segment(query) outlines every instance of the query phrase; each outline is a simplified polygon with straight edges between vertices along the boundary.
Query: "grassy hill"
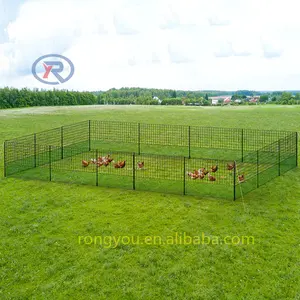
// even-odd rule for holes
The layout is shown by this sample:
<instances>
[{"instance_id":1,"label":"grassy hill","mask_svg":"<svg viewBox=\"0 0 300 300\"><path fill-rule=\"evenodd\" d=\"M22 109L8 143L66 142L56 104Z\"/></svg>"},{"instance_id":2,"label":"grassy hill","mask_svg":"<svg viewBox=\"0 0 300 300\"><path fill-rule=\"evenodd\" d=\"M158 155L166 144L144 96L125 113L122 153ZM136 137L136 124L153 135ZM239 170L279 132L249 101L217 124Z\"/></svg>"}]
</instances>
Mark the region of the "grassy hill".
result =
<instances>
[{"instance_id":1,"label":"grassy hill","mask_svg":"<svg viewBox=\"0 0 300 300\"><path fill-rule=\"evenodd\" d=\"M299 243L300 237L300 171L295 169L247 195L244 200L234 201L200 198L97 187L35 181L24 181L0 176L0 299L7 299L300 299ZM88 119L95 119L157 123L287 130L299 131L300 107L287 106L213 107L111 106L81 106L77 107L47 107L0 110L0 141ZM191 236L204 236L221 241L228 236L254 236L254 244L211 244L181 245L177 244L147 245L118 244L115 248L97 244L79 243L79 237L96 236L159 236L163 238L183 232ZM0 171L3 175L3 148L0 150Z\"/></svg>"}]
</instances>

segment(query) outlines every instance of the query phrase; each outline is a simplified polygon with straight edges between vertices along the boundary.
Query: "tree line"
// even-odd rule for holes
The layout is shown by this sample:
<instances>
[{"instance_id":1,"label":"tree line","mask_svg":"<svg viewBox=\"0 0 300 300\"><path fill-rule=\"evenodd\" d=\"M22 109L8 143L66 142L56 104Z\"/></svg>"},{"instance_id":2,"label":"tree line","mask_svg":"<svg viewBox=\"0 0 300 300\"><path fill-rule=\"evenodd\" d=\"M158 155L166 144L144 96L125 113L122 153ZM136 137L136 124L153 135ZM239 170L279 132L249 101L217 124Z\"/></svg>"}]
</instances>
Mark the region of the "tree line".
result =
<instances>
[{"instance_id":1,"label":"tree line","mask_svg":"<svg viewBox=\"0 0 300 300\"><path fill-rule=\"evenodd\" d=\"M54 106L77 105L82 105L97 104L97 97L93 94L89 92L81 92L62 90L42 91L44 90L30 90L25 88L21 89L9 88L0 89L0 108L13 108L39 106Z\"/></svg>"},{"instance_id":2,"label":"tree line","mask_svg":"<svg viewBox=\"0 0 300 300\"><path fill-rule=\"evenodd\" d=\"M187 105L208 106L212 104L210 97L227 96L231 96L232 104L236 105L251 104L256 104L249 102L249 96L260 96L259 102L271 104L300 104L300 92L295 93L278 91L267 93L261 93L253 91L244 90L233 92L225 91L189 91L161 89L127 88L115 89L111 89L107 91L85 92L62 90L41 90L35 89L31 90L25 88L21 89L9 88L8 87L0 89L0 108L11 108L41 106L56 106L79 105L91 105L96 104L103 105L107 104L124 105ZM224 100L220 99L217 105L222 105ZM233 102L238 99L241 100L239 103Z\"/></svg>"}]
</instances>

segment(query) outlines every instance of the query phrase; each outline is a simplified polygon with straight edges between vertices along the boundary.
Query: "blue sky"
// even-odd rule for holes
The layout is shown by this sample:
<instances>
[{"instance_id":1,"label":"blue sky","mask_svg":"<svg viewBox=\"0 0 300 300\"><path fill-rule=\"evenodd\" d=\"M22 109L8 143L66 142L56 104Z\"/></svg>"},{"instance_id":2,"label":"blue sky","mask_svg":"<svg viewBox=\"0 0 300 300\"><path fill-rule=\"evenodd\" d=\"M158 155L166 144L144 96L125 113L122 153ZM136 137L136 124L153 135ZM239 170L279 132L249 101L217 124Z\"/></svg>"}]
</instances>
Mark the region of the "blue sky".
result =
<instances>
[{"instance_id":1,"label":"blue sky","mask_svg":"<svg viewBox=\"0 0 300 300\"><path fill-rule=\"evenodd\" d=\"M71 59L75 66L75 73L72 79L58 88L81 90L103 90L125 86L200 90L204 89L231 90L243 89L270 90L300 89L300 18L298 17L299 5L297 0L246 0L242 1L234 0L155 0L149 1L127 0L18 0L0 0L0 86L49 88L32 77L31 68L34 61L40 56L51 53L61 54Z\"/></svg>"}]
</instances>

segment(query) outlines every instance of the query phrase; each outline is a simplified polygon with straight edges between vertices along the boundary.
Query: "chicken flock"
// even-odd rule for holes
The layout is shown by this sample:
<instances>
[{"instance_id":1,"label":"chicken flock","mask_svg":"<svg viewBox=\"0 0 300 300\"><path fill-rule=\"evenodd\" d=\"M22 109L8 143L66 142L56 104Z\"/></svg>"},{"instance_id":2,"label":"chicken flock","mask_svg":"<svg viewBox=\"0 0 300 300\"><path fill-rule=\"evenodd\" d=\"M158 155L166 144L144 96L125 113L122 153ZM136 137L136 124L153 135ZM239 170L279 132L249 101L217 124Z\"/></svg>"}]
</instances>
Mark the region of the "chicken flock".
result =
<instances>
[{"instance_id":1,"label":"chicken flock","mask_svg":"<svg viewBox=\"0 0 300 300\"><path fill-rule=\"evenodd\" d=\"M106 167L112 163L113 163L114 168L125 168L126 164L126 160L115 162L113 158L112 158L109 153L108 155L102 157L98 157L98 159L90 159L89 161L83 160L82 161L82 167L86 168L87 167L91 164L97 165L99 167L105 166ZM207 174L208 181L216 181L216 176L214 175L218 170L219 169L218 165L214 165L208 170L203 167L199 169L192 172L187 172L187 174L192 180L199 179L201 180L204 179ZM143 170L144 168L144 162L137 162L137 169L139 170ZM232 171L235 167L234 163L227 163L227 170ZM238 175L238 179L239 183L241 183L245 182L245 177L243 173L242 175Z\"/></svg>"},{"instance_id":2,"label":"chicken flock","mask_svg":"<svg viewBox=\"0 0 300 300\"><path fill-rule=\"evenodd\" d=\"M192 172L187 172L187 174L190 178L194 180L199 179L201 180L205 178L206 174L209 181L216 181L216 176L213 174L211 173L215 173L219 170L218 165L213 165L215 166L211 166L210 170L208 170L205 168L201 168ZM235 168L235 165L230 163L227 163L227 170L231 171L232 170ZM245 182L245 178L244 174L238 176L239 183L241 183Z\"/></svg>"},{"instance_id":3,"label":"chicken flock","mask_svg":"<svg viewBox=\"0 0 300 300\"><path fill-rule=\"evenodd\" d=\"M124 168L126 165L126 160L115 162L113 158L112 158L109 153L108 155L101 157L96 158L98 159L93 159L93 158L88 161L84 160L82 160L82 167L86 168L87 167L91 164L97 165L97 167L105 166L106 167L112 163L113 163L114 168ZM138 162L137 165L137 169L144 169L144 162Z\"/></svg>"}]
</instances>

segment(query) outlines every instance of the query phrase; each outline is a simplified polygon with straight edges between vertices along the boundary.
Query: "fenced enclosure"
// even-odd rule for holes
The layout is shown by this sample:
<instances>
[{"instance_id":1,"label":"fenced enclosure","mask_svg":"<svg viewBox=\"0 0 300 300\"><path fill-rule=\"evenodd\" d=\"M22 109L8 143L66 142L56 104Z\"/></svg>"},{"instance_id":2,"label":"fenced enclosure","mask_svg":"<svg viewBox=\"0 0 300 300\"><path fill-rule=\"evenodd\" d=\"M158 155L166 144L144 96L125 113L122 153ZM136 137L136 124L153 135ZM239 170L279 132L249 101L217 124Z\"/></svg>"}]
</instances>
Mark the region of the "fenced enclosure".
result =
<instances>
[{"instance_id":1,"label":"fenced enclosure","mask_svg":"<svg viewBox=\"0 0 300 300\"><path fill-rule=\"evenodd\" d=\"M33 134L4 142L4 175L25 178L70 182L93 185L162 192L238 199L237 198L297 166L298 138L297 132L191 126L135 123L88 120L78 123ZM97 164L99 158L106 157L109 153L113 161L106 165ZM126 161L125 168L115 167L116 163ZM144 163L141 169L137 163ZM88 162L87 166L83 166L83 161ZM193 175L200 173L198 177Z\"/></svg>"}]
</instances>

